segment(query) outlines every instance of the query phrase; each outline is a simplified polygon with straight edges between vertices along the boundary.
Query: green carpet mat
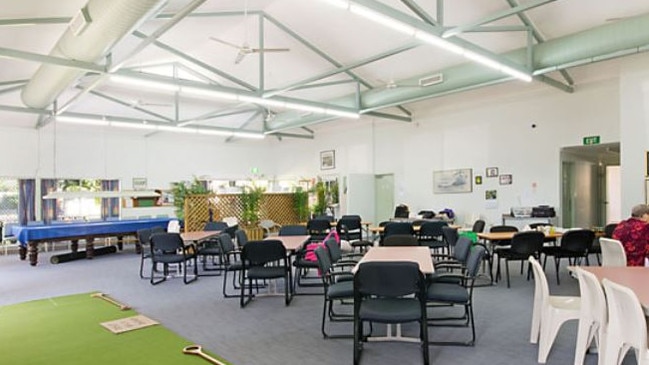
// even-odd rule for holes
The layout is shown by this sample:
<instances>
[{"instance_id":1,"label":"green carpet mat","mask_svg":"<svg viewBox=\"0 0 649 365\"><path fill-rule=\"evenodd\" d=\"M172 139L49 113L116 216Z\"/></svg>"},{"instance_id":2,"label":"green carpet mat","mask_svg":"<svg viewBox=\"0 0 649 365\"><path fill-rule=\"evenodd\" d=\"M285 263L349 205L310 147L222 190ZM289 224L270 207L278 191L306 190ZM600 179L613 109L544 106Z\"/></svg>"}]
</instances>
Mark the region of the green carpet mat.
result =
<instances>
[{"instance_id":1,"label":"green carpet mat","mask_svg":"<svg viewBox=\"0 0 649 365\"><path fill-rule=\"evenodd\" d=\"M167 329L162 324L114 335L99 323L137 315L134 310L121 311L118 307L99 298L93 298L90 293L82 294L38 300L24 303L0 307L0 341L3 349L0 353L0 364L42 365L61 364L71 365L80 364L106 365L121 364L135 365L140 364L172 365L179 364L209 364L206 360L194 355L183 354L182 349L191 343Z\"/></svg>"}]
</instances>

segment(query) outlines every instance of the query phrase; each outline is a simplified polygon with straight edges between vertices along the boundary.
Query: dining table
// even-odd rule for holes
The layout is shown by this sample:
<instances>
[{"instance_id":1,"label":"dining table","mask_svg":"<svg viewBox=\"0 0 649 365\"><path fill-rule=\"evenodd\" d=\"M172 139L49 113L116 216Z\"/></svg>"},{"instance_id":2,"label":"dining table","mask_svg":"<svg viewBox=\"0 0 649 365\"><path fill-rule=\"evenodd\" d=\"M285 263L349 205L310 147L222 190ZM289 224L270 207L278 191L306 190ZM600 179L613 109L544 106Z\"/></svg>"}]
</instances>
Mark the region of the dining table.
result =
<instances>
[{"instance_id":1,"label":"dining table","mask_svg":"<svg viewBox=\"0 0 649 365\"><path fill-rule=\"evenodd\" d=\"M604 279L606 279L629 288L636 294L646 315L649 316L649 267L625 266L578 266L582 269L595 275L600 282ZM568 270L575 270L572 265Z\"/></svg>"}]
</instances>

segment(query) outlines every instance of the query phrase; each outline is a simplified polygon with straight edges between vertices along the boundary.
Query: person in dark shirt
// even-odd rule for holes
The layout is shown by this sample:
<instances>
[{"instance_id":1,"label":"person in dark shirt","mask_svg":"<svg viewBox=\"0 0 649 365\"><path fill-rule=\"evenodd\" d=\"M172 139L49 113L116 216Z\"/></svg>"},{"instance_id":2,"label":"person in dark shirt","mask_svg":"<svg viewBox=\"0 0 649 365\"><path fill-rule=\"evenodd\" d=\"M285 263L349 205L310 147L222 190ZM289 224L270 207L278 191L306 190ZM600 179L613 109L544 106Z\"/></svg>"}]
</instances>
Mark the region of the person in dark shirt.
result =
<instances>
[{"instance_id":1,"label":"person in dark shirt","mask_svg":"<svg viewBox=\"0 0 649 365\"><path fill-rule=\"evenodd\" d=\"M633 207L631 217L619 223L613 233L613 238L620 241L624 248L627 258L627 266L645 266L645 258L649 257L649 206L645 204L640 204Z\"/></svg>"}]
</instances>

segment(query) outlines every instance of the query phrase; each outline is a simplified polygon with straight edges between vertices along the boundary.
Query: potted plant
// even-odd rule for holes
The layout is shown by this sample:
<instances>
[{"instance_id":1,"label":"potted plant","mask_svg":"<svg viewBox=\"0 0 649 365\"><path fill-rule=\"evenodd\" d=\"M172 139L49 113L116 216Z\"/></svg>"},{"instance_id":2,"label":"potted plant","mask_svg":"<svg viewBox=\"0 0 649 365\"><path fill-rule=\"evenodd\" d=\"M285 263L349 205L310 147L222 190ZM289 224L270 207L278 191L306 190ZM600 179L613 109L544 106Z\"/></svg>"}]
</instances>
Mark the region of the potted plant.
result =
<instances>
[{"instance_id":1,"label":"potted plant","mask_svg":"<svg viewBox=\"0 0 649 365\"><path fill-rule=\"evenodd\" d=\"M247 227L256 227L259 222L260 218L260 210L261 202L265 189L261 187L251 186L253 187L244 187L241 196L241 200L243 208L242 216L242 220L243 224Z\"/></svg>"},{"instance_id":2,"label":"potted plant","mask_svg":"<svg viewBox=\"0 0 649 365\"><path fill-rule=\"evenodd\" d=\"M308 192L301 188L302 187L297 187L294 193L293 198L293 204L295 213L299 222L307 222L309 213L308 200Z\"/></svg>"},{"instance_id":3,"label":"potted plant","mask_svg":"<svg viewBox=\"0 0 649 365\"><path fill-rule=\"evenodd\" d=\"M179 220L184 220L184 205L186 197L190 195L207 194L209 191L205 186L202 181L195 177L193 181L191 182L184 181L172 183L172 191L174 199L175 213Z\"/></svg>"},{"instance_id":4,"label":"potted plant","mask_svg":"<svg viewBox=\"0 0 649 365\"><path fill-rule=\"evenodd\" d=\"M326 206L327 208L326 199L326 190L324 182L318 181L315 186L314 189L316 201L313 207L313 214L316 216L325 214Z\"/></svg>"}]
</instances>

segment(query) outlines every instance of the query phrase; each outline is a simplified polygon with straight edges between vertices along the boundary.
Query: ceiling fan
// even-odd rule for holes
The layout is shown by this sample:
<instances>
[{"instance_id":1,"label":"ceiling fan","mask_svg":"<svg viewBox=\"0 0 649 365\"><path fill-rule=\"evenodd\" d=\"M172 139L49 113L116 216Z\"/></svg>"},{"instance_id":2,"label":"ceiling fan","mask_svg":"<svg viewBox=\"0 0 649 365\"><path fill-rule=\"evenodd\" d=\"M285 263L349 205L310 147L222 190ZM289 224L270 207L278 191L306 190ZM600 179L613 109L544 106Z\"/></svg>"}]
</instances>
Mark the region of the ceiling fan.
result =
<instances>
[{"instance_id":1,"label":"ceiling fan","mask_svg":"<svg viewBox=\"0 0 649 365\"><path fill-rule=\"evenodd\" d=\"M288 48L262 48L264 49L250 47L248 40L248 4L247 0L246 0L244 4L244 42L240 45L239 45L213 37L209 37L209 39L223 44L238 49L238 52L235 59L234 63L239 64L244 58L247 55L260 52L263 50L264 53L273 52L286 52L291 50Z\"/></svg>"},{"instance_id":2,"label":"ceiling fan","mask_svg":"<svg viewBox=\"0 0 649 365\"><path fill-rule=\"evenodd\" d=\"M254 48L250 47L246 40L241 46L240 46L233 43L222 40L214 37L210 37L209 39L229 46L238 49L238 52L234 62L235 64L239 64L243 60L245 56L254 53L258 53L262 51L262 49L258 48ZM273 52L286 52L291 50L288 48L263 48L264 53Z\"/></svg>"}]
</instances>

